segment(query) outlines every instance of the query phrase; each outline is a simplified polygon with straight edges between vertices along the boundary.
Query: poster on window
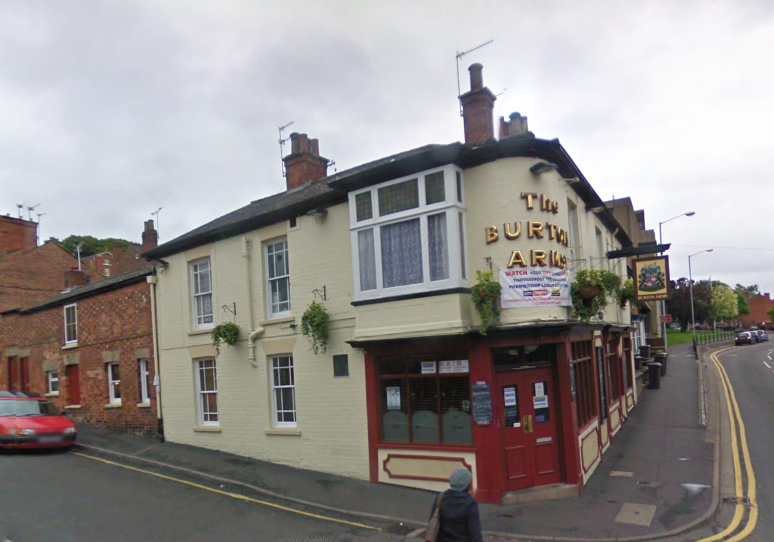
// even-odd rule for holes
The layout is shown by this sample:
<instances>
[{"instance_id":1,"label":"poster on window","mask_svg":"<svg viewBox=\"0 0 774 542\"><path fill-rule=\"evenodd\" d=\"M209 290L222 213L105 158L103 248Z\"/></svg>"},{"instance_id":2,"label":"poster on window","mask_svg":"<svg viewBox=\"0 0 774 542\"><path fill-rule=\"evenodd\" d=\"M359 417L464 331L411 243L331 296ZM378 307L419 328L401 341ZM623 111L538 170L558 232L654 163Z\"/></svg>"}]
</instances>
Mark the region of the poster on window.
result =
<instances>
[{"instance_id":1,"label":"poster on window","mask_svg":"<svg viewBox=\"0 0 774 542\"><path fill-rule=\"evenodd\" d=\"M386 387L387 407L388 410L400 410L401 406L401 390L399 386L392 387L391 386Z\"/></svg>"},{"instance_id":2,"label":"poster on window","mask_svg":"<svg viewBox=\"0 0 774 542\"><path fill-rule=\"evenodd\" d=\"M569 270L537 268L527 268L523 269L510 269L500 270L500 284L502 288L501 301L501 308L506 309L511 308L545 306L572 306L569 279Z\"/></svg>"},{"instance_id":3,"label":"poster on window","mask_svg":"<svg viewBox=\"0 0 774 542\"><path fill-rule=\"evenodd\" d=\"M469 373L469 367L468 360L446 360L439 362L439 373L443 374L456 373Z\"/></svg>"}]
</instances>

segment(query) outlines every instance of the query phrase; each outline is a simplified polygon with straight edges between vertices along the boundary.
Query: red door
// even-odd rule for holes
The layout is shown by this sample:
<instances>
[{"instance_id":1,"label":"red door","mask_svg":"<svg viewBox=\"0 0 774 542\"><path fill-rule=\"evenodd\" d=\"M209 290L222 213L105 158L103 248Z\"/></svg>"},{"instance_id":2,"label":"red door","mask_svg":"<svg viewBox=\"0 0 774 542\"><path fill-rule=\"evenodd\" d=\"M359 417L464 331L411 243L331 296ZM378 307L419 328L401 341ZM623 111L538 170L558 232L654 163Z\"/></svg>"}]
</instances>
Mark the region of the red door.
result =
<instances>
[{"instance_id":1,"label":"red door","mask_svg":"<svg viewBox=\"0 0 774 542\"><path fill-rule=\"evenodd\" d=\"M80 405L80 394L79 371L79 365L70 365L66 367L66 369L68 396L67 405Z\"/></svg>"},{"instance_id":2,"label":"red door","mask_svg":"<svg viewBox=\"0 0 774 542\"><path fill-rule=\"evenodd\" d=\"M8 391L21 391L21 379L19 363L18 357L8 357Z\"/></svg>"},{"instance_id":3,"label":"red door","mask_svg":"<svg viewBox=\"0 0 774 542\"><path fill-rule=\"evenodd\" d=\"M561 482L559 448L556 417L558 411L553 388L552 372L549 368L499 373L497 377L497 387L494 400L497 406L505 458L506 476L506 492Z\"/></svg>"}]
</instances>

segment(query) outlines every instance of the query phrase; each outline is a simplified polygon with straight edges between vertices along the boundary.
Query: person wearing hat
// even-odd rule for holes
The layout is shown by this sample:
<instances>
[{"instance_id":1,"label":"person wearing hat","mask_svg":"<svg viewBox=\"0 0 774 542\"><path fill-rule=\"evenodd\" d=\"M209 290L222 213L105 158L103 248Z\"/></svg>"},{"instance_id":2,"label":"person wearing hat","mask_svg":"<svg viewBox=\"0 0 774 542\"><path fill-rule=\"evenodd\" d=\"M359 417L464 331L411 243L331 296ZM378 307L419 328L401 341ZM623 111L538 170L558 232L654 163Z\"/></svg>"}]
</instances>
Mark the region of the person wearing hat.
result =
<instances>
[{"instance_id":1,"label":"person wearing hat","mask_svg":"<svg viewBox=\"0 0 774 542\"><path fill-rule=\"evenodd\" d=\"M478 504L470 493L472 477L471 473L467 468L458 467L452 473L449 479L450 488L443 493L440 499L440 526L436 542L483 542ZM431 512L432 517L439 499L435 499Z\"/></svg>"}]
</instances>

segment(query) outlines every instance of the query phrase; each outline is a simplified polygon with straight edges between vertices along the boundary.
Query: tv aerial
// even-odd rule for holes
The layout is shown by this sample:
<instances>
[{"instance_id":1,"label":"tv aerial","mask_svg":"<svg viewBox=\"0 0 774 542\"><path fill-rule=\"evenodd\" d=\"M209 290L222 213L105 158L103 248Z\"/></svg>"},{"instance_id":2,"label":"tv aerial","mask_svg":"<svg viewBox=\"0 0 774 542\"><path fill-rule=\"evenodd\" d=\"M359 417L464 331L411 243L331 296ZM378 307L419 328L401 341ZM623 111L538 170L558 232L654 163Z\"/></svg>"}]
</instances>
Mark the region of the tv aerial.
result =
<instances>
[{"instance_id":1,"label":"tv aerial","mask_svg":"<svg viewBox=\"0 0 774 542\"><path fill-rule=\"evenodd\" d=\"M459 69L459 62L462 57L491 43L495 40L492 39L465 51L456 53L456 64L457 76L458 96L462 95L461 94L460 78ZM460 104L460 116L463 116L462 104Z\"/></svg>"},{"instance_id":2,"label":"tv aerial","mask_svg":"<svg viewBox=\"0 0 774 542\"><path fill-rule=\"evenodd\" d=\"M281 168L283 178L286 177L286 173L284 163L283 147L285 143L290 138L285 138L283 139L282 135L283 131L294 123L294 121L292 121L278 128L279 136L278 142L280 146Z\"/></svg>"}]
</instances>

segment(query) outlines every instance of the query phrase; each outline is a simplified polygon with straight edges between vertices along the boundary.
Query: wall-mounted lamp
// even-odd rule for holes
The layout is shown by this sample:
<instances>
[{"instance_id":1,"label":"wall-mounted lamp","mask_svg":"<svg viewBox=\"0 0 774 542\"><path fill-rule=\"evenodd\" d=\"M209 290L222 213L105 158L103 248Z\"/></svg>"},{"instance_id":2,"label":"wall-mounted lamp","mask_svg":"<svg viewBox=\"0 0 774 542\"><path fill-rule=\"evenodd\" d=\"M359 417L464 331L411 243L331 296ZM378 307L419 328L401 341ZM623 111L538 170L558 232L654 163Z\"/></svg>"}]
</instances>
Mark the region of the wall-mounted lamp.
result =
<instances>
[{"instance_id":1,"label":"wall-mounted lamp","mask_svg":"<svg viewBox=\"0 0 774 542\"><path fill-rule=\"evenodd\" d=\"M578 177L575 177L571 178L563 178L562 180L571 185L574 184L581 182L580 178Z\"/></svg>"},{"instance_id":2,"label":"wall-mounted lamp","mask_svg":"<svg viewBox=\"0 0 774 542\"><path fill-rule=\"evenodd\" d=\"M325 218L328 212L327 209L321 208L316 208L318 209L313 209L307 212L305 216L310 216L314 217L317 223L321 223Z\"/></svg>"},{"instance_id":3,"label":"wall-mounted lamp","mask_svg":"<svg viewBox=\"0 0 774 542\"><path fill-rule=\"evenodd\" d=\"M534 174L539 175L551 171L557 170L558 166L552 163L546 162L539 162L530 167L530 172Z\"/></svg>"},{"instance_id":4,"label":"wall-mounted lamp","mask_svg":"<svg viewBox=\"0 0 774 542\"><path fill-rule=\"evenodd\" d=\"M606 210L606 207L604 206L600 206L598 207L589 208L591 209L589 210L596 214L599 214Z\"/></svg>"}]
</instances>

